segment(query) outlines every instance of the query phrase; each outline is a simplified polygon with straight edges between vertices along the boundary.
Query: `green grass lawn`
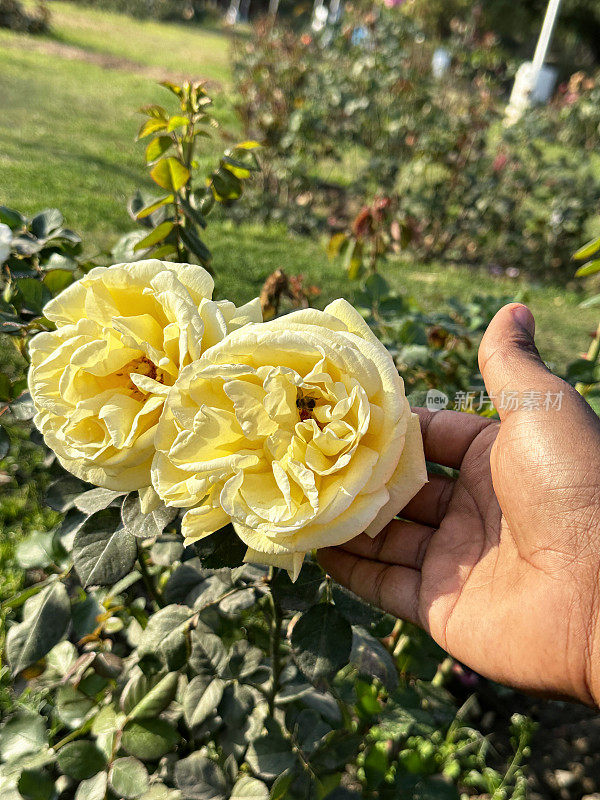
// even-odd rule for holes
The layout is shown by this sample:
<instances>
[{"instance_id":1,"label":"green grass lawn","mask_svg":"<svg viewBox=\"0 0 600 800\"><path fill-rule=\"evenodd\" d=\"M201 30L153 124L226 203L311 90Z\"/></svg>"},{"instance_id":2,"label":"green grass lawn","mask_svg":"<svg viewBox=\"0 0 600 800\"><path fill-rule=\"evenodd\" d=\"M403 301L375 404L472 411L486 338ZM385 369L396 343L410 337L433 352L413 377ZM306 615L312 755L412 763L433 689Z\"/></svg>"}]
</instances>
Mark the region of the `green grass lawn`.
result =
<instances>
[{"instance_id":1,"label":"green grass lawn","mask_svg":"<svg viewBox=\"0 0 600 800\"><path fill-rule=\"evenodd\" d=\"M183 74L193 79L207 79L226 84L230 79L229 57L231 42L234 37L243 38L247 33L244 28L232 31L224 27L220 29L201 29L196 26L135 19L125 15L64 2L51 2L52 26L50 39L57 42L78 47L92 53L126 59L148 67L157 67L166 71Z\"/></svg>"}]
</instances>

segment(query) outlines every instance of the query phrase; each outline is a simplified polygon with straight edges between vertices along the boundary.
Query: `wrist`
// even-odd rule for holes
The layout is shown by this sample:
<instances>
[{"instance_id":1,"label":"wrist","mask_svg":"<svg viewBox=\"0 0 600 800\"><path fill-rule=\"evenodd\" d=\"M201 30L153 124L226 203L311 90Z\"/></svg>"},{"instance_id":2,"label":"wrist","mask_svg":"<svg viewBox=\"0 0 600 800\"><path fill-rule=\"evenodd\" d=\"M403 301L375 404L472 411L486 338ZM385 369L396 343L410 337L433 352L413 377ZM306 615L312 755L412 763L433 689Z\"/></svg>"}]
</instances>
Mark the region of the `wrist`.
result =
<instances>
[{"instance_id":1,"label":"wrist","mask_svg":"<svg viewBox=\"0 0 600 800\"><path fill-rule=\"evenodd\" d=\"M586 630L586 640L584 682L584 697L580 698L585 704L600 708L600 620L597 578L596 577L592 590L592 599L589 620Z\"/></svg>"}]
</instances>

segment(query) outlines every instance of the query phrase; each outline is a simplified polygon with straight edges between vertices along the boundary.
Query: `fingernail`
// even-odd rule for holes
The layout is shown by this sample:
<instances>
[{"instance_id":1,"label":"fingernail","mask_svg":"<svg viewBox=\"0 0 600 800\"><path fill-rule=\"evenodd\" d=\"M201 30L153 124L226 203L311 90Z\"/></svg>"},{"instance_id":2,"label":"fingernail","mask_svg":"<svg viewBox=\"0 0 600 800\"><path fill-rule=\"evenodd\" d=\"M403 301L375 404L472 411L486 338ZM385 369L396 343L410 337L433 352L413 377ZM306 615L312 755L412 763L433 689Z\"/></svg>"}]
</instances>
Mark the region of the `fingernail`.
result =
<instances>
[{"instance_id":1,"label":"fingernail","mask_svg":"<svg viewBox=\"0 0 600 800\"><path fill-rule=\"evenodd\" d=\"M535 321L531 312L527 306L521 305L513 307L512 312L513 316L517 324L522 328L533 338L535 331Z\"/></svg>"}]
</instances>

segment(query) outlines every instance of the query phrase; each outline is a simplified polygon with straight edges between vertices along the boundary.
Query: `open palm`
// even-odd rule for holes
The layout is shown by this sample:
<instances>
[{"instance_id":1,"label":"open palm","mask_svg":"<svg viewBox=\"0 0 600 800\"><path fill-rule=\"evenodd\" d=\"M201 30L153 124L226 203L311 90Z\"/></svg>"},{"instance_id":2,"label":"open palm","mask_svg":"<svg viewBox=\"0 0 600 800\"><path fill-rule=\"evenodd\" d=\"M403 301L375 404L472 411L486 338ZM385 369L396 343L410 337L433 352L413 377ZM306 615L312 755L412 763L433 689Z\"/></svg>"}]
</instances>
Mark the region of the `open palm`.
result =
<instances>
[{"instance_id":1,"label":"open palm","mask_svg":"<svg viewBox=\"0 0 600 800\"><path fill-rule=\"evenodd\" d=\"M600 676L595 674L593 653L597 651L597 592L600 569L600 422L578 394L546 369L533 346L533 337L515 321L514 310L523 306L507 306L495 317L480 347L480 365L490 396L509 391L561 394L560 408L500 410L501 423L451 411L431 412L418 408L427 460L460 470L456 480L436 473L401 513L402 520L393 520L374 540L363 534L345 545L320 552L320 561L333 578L387 611L424 627L448 652L484 675L520 688L596 702Z\"/></svg>"}]
</instances>

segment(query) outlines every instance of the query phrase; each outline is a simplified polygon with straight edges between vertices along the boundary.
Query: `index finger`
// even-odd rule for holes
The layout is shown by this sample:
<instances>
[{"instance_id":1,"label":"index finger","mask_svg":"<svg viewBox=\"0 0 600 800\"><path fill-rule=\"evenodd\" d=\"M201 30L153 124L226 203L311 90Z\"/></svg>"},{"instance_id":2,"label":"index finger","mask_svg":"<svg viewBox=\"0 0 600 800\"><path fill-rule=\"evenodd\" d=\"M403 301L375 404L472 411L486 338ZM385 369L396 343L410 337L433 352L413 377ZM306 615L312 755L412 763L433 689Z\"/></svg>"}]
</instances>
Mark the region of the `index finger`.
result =
<instances>
[{"instance_id":1,"label":"index finger","mask_svg":"<svg viewBox=\"0 0 600 800\"><path fill-rule=\"evenodd\" d=\"M498 421L466 413L447 410L431 411L424 408L416 407L411 409L419 416L426 460L448 467L459 469L465 455L474 440L483 430L491 425L499 426Z\"/></svg>"}]
</instances>

